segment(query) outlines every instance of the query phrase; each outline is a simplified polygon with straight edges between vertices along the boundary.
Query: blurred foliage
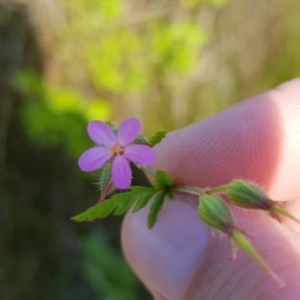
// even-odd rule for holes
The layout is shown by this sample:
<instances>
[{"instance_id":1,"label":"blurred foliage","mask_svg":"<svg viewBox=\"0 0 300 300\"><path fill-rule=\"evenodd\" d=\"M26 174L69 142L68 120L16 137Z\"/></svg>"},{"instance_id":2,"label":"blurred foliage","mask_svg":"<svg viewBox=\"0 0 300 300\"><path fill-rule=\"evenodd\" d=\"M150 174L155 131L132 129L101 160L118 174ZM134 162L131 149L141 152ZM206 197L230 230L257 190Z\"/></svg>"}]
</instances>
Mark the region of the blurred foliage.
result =
<instances>
[{"instance_id":1,"label":"blurred foliage","mask_svg":"<svg viewBox=\"0 0 300 300\"><path fill-rule=\"evenodd\" d=\"M92 83L97 89L117 93L122 97L129 97L133 94L142 94L151 87L155 70L160 69L164 72L169 72L170 77L174 73L185 75L195 66L199 53L206 40L205 30L191 19L168 21L163 18L152 17L144 23L138 19L129 20L126 16L126 2L121 0L116 1L102 0L95 0L91 2L79 1L66 1L66 6L69 13L69 17L65 25L65 30L61 34L63 38L62 47L74 47L74 43L77 43L75 36L80 35L83 41L76 49L81 62L80 67L84 67ZM83 19L83 23L78 22L79 17ZM67 35L68 41L64 40Z\"/></svg>"},{"instance_id":2,"label":"blurred foliage","mask_svg":"<svg viewBox=\"0 0 300 300\"><path fill-rule=\"evenodd\" d=\"M22 119L24 127L30 137L34 139L35 143L48 147L57 147L62 144L71 156L78 157L90 144L87 138L85 127L88 120L94 119L107 120L111 112L108 102L97 100L87 101L74 91L65 89L56 89L49 86L39 77L35 74L31 72L26 72L17 74L16 79L16 88L22 95L25 101L27 101L27 105L22 108Z\"/></svg>"},{"instance_id":3,"label":"blurred foliage","mask_svg":"<svg viewBox=\"0 0 300 300\"><path fill-rule=\"evenodd\" d=\"M79 77L85 89L103 99L109 99L112 105L114 113L113 118L119 120L125 116L134 115L144 119L147 132L154 129L146 107L156 108L157 114L165 113L166 117L159 120L157 126L171 129L173 125L172 106L170 112L166 112L166 108L175 96L174 86L190 81L190 76L198 69L203 49L208 41L208 35L204 27L199 23L197 11L205 4L213 1L195 1L191 3L177 1L173 2L165 1L152 3L120 0L113 1L94 0L92 1L63 1L63 5L58 7L63 15L60 30L52 32L57 41L52 53L53 63L52 68L59 74L60 81L56 77L55 81L76 83ZM72 48L72 56L68 55ZM179 9L184 10L181 15ZM80 74L77 78L73 74Z\"/></svg>"},{"instance_id":4,"label":"blurred foliage","mask_svg":"<svg viewBox=\"0 0 300 300\"><path fill-rule=\"evenodd\" d=\"M0 299L8 300L29 299L33 300L72 299L151 299L126 266L121 254L119 242L120 220L114 219L79 225L70 221L69 217L75 215L95 203L97 199L93 177L79 172L76 161L79 154L91 144L86 134L86 122L93 118L118 122L128 116L135 116L141 119L146 133L150 134L158 129L175 129L211 115L241 100L299 75L300 71L299 49L300 45L300 2L293 0L244 0L75 0L1 0L0 5L0 220L2 229L0 233Z\"/></svg>"},{"instance_id":5,"label":"blurred foliage","mask_svg":"<svg viewBox=\"0 0 300 300\"><path fill-rule=\"evenodd\" d=\"M100 300L102 296L108 300L135 300L139 299L136 293L138 286L138 280L120 255L117 255L113 249L105 243L100 241L98 236L90 236L81 242L84 256L85 257L84 264L84 270L91 283L93 288L97 293Z\"/></svg>"}]
</instances>

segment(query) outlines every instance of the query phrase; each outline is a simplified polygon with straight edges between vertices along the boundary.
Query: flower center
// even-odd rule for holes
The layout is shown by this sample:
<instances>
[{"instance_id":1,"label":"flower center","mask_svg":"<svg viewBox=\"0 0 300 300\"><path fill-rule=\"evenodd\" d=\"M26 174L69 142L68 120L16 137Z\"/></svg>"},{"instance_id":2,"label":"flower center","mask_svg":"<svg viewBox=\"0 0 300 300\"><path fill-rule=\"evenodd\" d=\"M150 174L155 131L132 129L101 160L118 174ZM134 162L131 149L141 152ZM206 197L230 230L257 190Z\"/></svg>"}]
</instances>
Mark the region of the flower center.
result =
<instances>
[{"instance_id":1,"label":"flower center","mask_svg":"<svg viewBox=\"0 0 300 300\"><path fill-rule=\"evenodd\" d=\"M118 144L115 144L111 149L111 150L114 156L115 155L123 155L124 153L124 149L125 151L124 147Z\"/></svg>"}]
</instances>

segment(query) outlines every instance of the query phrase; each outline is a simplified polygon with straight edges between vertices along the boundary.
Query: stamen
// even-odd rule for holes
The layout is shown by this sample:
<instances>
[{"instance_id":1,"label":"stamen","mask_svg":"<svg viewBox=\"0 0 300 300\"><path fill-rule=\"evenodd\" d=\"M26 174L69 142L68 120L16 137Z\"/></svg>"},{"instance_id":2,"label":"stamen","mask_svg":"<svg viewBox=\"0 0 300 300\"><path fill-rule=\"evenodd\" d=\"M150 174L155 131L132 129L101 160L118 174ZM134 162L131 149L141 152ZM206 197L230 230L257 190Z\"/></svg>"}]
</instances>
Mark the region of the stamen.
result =
<instances>
[{"instance_id":1,"label":"stamen","mask_svg":"<svg viewBox=\"0 0 300 300\"><path fill-rule=\"evenodd\" d=\"M123 155L124 153L124 147L118 144L115 144L111 149L112 153L115 155Z\"/></svg>"}]
</instances>

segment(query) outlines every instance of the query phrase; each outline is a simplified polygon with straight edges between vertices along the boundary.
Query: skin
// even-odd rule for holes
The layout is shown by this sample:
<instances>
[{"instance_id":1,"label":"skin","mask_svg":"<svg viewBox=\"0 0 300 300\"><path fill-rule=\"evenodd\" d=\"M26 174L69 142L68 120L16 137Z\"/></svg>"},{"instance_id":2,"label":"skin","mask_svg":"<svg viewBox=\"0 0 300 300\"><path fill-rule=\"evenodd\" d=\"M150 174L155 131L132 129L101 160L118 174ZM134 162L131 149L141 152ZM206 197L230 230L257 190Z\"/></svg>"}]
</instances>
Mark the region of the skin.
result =
<instances>
[{"instance_id":1,"label":"skin","mask_svg":"<svg viewBox=\"0 0 300 300\"><path fill-rule=\"evenodd\" d=\"M285 283L285 288L281 287L252 259L240 250L236 260L231 261L231 246L228 238L209 228L198 219L196 199L182 194L177 194L174 201L166 201L157 223L150 231L147 227L146 222L148 207L135 214L129 213L125 218L122 231L122 242L125 255L129 263L156 300L175 300L179 299L198 300L253 300L300 299L300 225L283 217L281 224L262 212L231 208L236 225L252 237L251 242L258 251ZM225 184L236 178L241 178L258 183L273 200L285 200L282 205L294 216L300 218L300 184L300 79L295 79L265 93L242 102L208 119L171 133L156 149L158 159L153 168L167 171L178 184L205 187L213 187Z\"/></svg>"}]
</instances>

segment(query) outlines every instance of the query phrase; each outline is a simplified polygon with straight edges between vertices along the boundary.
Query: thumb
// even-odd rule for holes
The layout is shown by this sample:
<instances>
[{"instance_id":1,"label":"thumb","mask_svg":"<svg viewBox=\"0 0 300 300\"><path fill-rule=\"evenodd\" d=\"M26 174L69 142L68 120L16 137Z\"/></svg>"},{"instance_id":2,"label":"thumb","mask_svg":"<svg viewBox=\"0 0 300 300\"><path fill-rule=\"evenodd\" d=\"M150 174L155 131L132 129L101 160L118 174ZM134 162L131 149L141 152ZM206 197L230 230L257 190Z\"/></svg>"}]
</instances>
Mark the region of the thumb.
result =
<instances>
[{"instance_id":1,"label":"thumb","mask_svg":"<svg viewBox=\"0 0 300 300\"><path fill-rule=\"evenodd\" d=\"M242 299L247 300L259 299L270 300L296 300L300 299L300 288L299 284L300 268L300 239L295 233L262 213L245 213L239 216L235 215L236 225L254 237L252 243L259 253L265 259L287 286L282 288L251 258L241 251L238 252L237 260L231 261L231 245L228 238L222 235L212 235L209 228L199 220L197 210L191 199L183 198L178 198L173 201L167 201L161 211L157 223L150 231L147 226L147 208L135 214L128 214L125 219L123 229L123 246L126 258L142 281L157 300L197 300L201 299L222 300Z\"/></svg>"},{"instance_id":2,"label":"thumb","mask_svg":"<svg viewBox=\"0 0 300 300\"><path fill-rule=\"evenodd\" d=\"M148 209L146 208L137 213L127 215L124 221L123 228L123 246L127 260L130 262L133 268L150 291L157 296L156 299L177 299L180 294L189 280L195 268L204 254L208 245L210 238L210 229L200 221L195 206L187 201L182 201L177 199L173 201L166 201L162 210L160 211L157 222L151 230L148 229L147 222ZM159 298L158 295L163 295L164 298Z\"/></svg>"}]
</instances>

